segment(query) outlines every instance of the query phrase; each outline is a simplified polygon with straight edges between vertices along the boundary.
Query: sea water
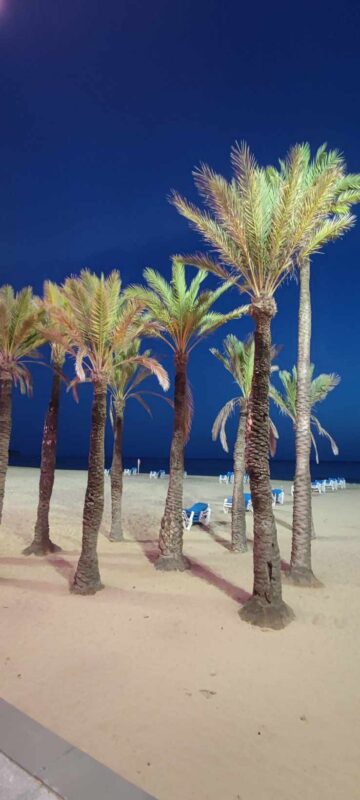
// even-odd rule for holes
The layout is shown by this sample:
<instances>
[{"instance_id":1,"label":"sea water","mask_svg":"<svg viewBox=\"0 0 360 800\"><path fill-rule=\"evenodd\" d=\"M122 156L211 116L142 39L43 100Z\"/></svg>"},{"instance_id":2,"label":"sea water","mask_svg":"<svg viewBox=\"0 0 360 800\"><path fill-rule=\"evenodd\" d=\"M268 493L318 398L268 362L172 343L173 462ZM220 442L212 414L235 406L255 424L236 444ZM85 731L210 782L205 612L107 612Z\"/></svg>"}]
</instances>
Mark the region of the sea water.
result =
<instances>
[{"instance_id":1,"label":"sea water","mask_svg":"<svg viewBox=\"0 0 360 800\"><path fill-rule=\"evenodd\" d=\"M323 461L318 464L311 462L311 475L313 479L344 477L348 483L360 483L360 462L334 460L330 461ZM231 458L221 459L185 458L185 469L189 475L209 475L216 476L227 472L233 469L233 463ZM295 468L295 461L283 461L270 459L270 472L272 480L282 480L293 481ZM141 460L140 473L148 473L152 470L164 469L168 474L169 470L169 458L147 457ZM58 457L57 462L57 469L87 469L87 456L76 458ZM10 452L10 466L29 466L38 467L40 462L40 456L24 456L20 453ZM123 462L124 468L137 467L137 459L141 454L137 456L123 456ZM111 457L106 459L106 466L111 467Z\"/></svg>"}]
</instances>

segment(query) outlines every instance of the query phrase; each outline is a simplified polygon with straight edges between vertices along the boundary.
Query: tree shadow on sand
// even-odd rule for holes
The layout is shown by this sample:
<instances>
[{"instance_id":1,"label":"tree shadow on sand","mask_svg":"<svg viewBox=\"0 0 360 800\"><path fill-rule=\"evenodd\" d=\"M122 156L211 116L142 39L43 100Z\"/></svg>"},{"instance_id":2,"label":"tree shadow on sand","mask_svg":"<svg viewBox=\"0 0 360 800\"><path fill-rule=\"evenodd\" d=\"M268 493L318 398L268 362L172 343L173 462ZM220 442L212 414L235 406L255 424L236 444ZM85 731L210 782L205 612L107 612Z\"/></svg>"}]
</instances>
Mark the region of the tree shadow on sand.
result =
<instances>
[{"instance_id":1,"label":"tree shadow on sand","mask_svg":"<svg viewBox=\"0 0 360 800\"><path fill-rule=\"evenodd\" d=\"M247 591L225 579L209 567L200 562L192 557L186 556L191 565L191 569L185 572L193 577L200 579L213 586L224 593L236 602L243 605L251 596ZM141 547L146 557L151 564L154 564L159 554L157 540L148 540L135 539Z\"/></svg>"},{"instance_id":2,"label":"tree shadow on sand","mask_svg":"<svg viewBox=\"0 0 360 800\"><path fill-rule=\"evenodd\" d=\"M49 564L71 585L74 577L75 571L74 565L62 557L55 557L31 558L10 556L8 557L5 556L0 558L0 564L6 565L17 566L28 569L34 567L45 566ZM49 582L33 581L26 579L5 577L0 579L9 584L11 583L15 586L21 586L31 588L30 585L48 587L53 586Z\"/></svg>"}]
</instances>

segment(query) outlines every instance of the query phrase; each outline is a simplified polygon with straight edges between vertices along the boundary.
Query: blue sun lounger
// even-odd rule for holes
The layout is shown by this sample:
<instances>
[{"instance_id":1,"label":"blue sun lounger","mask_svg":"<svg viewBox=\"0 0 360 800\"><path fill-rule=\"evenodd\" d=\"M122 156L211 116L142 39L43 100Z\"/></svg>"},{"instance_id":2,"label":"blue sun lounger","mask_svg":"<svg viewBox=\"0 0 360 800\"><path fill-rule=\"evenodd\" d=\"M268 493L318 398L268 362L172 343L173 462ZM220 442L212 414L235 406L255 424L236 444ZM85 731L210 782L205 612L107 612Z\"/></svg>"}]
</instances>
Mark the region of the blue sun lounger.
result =
<instances>
[{"instance_id":1,"label":"blue sun lounger","mask_svg":"<svg viewBox=\"0 0 360 800\"><path fill-rule=\"evenodd\" d=\"M284 490L281 488L274 488L276 489L272 489L272 494L275 499L275 503L283 505L284 501Z\"/></svg>"},{"instance_id":2,"label":"blue sun lounger","mask_svg":"<svg viewBox=\"0 0 360 800\"><path fill-rule=\"evenodd\" d=\"M192 505L192 506L186 509L183 509L183 522L185 530L190 530L193 524L200 524L208 527L210 523L211 513L211 508L207 503L199 502Z\"/></svg>"},{"instance_id":3,"label":"blue sun lounger","mask_svg":"<svg viewBox=\"0 0 360 800\"><path fill-rule=\"evenodd\" d=\"M253 509L251 495L251 493L244 493L245 511L249 511ZM232 496L225 498L224 502L223 507L224 512L227 513L232 510L233 499ZM272 506L274 509L276 502L276 498L273 491L272 493ZM282 489L277 491L283 491Z\"/></svg>"},{"instance_id":4,"label":"blue sun lounger","mask_svg":"<svg viewBox=\"0 0 360 800\"><path fill-rule=\"evenodd\" d=\"M233 500L232 496L228 496L230 497L225 498L224 502L223 507L224 512L227 513L232 510L232 506ZM252 506L251 495L250 493L244 493L244 496L245 510L248 511L252 510Z\"/></svg>"}]
</instances>

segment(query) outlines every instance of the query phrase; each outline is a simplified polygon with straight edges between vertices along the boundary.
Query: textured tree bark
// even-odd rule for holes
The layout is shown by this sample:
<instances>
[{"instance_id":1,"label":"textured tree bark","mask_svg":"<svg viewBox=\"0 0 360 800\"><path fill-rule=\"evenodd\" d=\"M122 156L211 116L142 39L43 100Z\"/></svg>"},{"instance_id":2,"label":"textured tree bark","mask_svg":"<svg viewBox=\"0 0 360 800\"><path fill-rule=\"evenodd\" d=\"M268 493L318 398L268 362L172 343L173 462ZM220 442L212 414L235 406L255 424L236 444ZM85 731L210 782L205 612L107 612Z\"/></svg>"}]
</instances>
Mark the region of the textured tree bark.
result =
<instances>
[{"instance_id":1,"label":"textured tree bark","mask_svg":"<svg viewBox=\"0 0 360 800\"><path fill-rule=\"evenodd\" d=\"M123 421L123 408L116 407L115 412L115 420L114 435L113 454L111 470L111 529L109 537L111 541L118 542L123 540L122 519L122 504L123 482L122 447Z\"/></svg>"},{"instance_id":2,"label":"textured tree bark","mask_svg":"<svg viewBox=\"0 0 360 800\"><path fill-rule=\"evenodd\" d=\"M320 582L313 576L311 561L311 549L312 527L310 459L311 443L310 416L311 412L310 401L310 360L311 326L310 271L310 262L307 258L302 264L300 270L300 288L298 334L297 385L295 434L296 438L296 465L294 489L292 549L288 578L294 583L304 586L321 586Z\"/></svg>"},{"instance_id":3,"label":"textured tree bark","mask_svg":"<svg viewBox=\"0 0 360 800\"><path fill-rule=\"evenodd\" d=\"M244 494L245 455L245 442L247 419L247 413L241 406L237 435L234 450L234 461L233 465L234 471L234 478L232 508L232 526L231 530L232 546L232 550L236 552L247 552L247 547L246 526Z\"/></svg>"},{"instance_id":4,"label":"textured tree bark","mask_svg":"<svg viewBox=\"0 0 360 800\"><path fill-rule=\"evenodd\" d=\"M22 551L26 555L34 554L40 556L62 550L50 540L49 529L49 516L50 504L54 482L56 462L58 423L61 382L59 368L55 369L53 376L50 400L44 424L42 443L37 516L33 543Z\"/></svg>"},{"instance_id":5,"label":"textured tree bark","mask_svg":"<svg viewBox=\"0 0 360 800\"><path fill-rule=\"evenodd\" d=\"M104 503L104 446L106 415L106 384L97 380L93 385L92 425L91 429L87 486L84 505L83 520L82 549L75 576L72 591L78 594L93 594L103 588L100 577L97 553L97 541L103 513Z\"/></svg>"},{"instance_id":6,"label":"textured tree bark","mask_svg":"<svg viewBox=\"0 0 360 800\"><path fill-rule=\"evenodd\" d=\"M177 353L175 357L175 364L174 425L170 456L170 471L168 488L164 512L161 523L159 539L159 556L154 566L160 570L178 570L182 571L190 567L190 563L183 555L183 521L182 517L183 503L183 483L186 407L187 397L187 366L188 354Z\"/></svg>"},{"instance_id":7,"label":"textured tree bark","mask_svg":"<svg viewBox=\"0 0 360 800\"><path fill-rule=\"evenodd\" d=\"M242 619L258 626L279 629L285 627L294 616L292 611L284 602L282 598L280 559L275 521L272 509L272 499L269 463L269 382L271 359L271 320L276 312L276 304L272 298L264 298L252 303L252 314L256 322L254 371L252 387L250 439L247 454L247 467L249 472L254 518L254 579L253 596L239 613Z\"/></svg>"},{"instance_id":8,"label":"textured tree bark","mask_svg":"<svg viewBox=\"0 0 360 800\"><path fill-rule=\"evenodd\" d=\"M3 505L5 490L5 486L9 454L9 449L12 421L12 381L10 376L6 373L0 373L0 524L2 519Z\"/></svg>"}]
</instances>

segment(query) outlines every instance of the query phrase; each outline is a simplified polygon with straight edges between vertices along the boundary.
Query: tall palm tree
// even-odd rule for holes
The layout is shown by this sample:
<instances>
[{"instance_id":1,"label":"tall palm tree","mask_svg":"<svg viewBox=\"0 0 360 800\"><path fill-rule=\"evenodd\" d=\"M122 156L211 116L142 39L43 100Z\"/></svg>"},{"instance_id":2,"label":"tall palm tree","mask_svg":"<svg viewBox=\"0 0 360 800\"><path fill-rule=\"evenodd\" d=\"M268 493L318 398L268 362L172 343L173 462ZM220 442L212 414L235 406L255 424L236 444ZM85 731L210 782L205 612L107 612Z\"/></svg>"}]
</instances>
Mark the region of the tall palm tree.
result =
<instances>
[{"instance_id":1,"label":"tall palm tree","mask_svg":"<svg viewBox=\"0 0 360 800\"><path fill-rule=\"evenodd\" d=\"M32 391L32 378L26 362L37 357L36 348L42 344L43 339L37 330L42 313L38 299L34 298L31 287L26 287L16 294L11 286L5 285L0 288L0 523L2 516L6 476L8 465L8 457L12 423L12 389L13 385L20 387L21 393L31 395Z\"/></svg>"},{"instance_id":2,"label":"tall palm tree","mask_svg":"<svg viewBox=\"0 0 360 800\"><path fill-rule=\"evenodd\" d=\"M110 386L112 396L110 409L110 413L114 434L113 453L111 471L111 531L109 537L111 541L123 541L122 518L123 471L122 458L122 439L123 435L125 407L129 399L134 399L141 404L151 417L151 411L144 398L144 394L160 397L171 404L169 400L156 392L144 390L140 388L142 384L149 376L156 374L163 386L168 384L168 376L163 367L152 357L150 370L145 361L152 355L150 350L140 353L141 339L135 339L130 345L126 352L122 353L122 361L114 368ZM142 364L130 360L139 355L142 359Z\"/></svg>"},{"instance_id":3,"label":"tall palm tree","mask_svg":"<svg viewBox=\"0 0 360 800\"><path fill-rule=\"evenodd\" d=\"M93 594L102 588L97 555L97 541L104 508L104 440L105 432L107 387L113 372L123 361L121 353L127 349L134 338L154 331L155 326L145 319L141 299L128 300L121 292L120 274L115 270L106 277L83 270L79 276L66 279L61 289L64 295L65 301L63 310L57 304L47 303L47 311L53 324L47 335L52 341L61 345L74 357L76 376L70 385L90 381L93 388L93 399L87 488L84 502L82 548L71 591L80 594ZM143 360L140 355L127 360L142 364ZM146 359L146 365L151 369L152 359Z\"/></svg>"},{"instance_id":4,"label":"tall palm tree","mask_svg":"<svg viewBox=\"0 0 360 800\"><path fill-rule=\"evenodd\" d=\"M272 501L269 467L269 386L271 347L271 321L276 313L275 292L299 261L318 249L320 238L323 243L351 225L353 218L346 212L330 220L326 217L334 179L330 173L304 191L302 181L304 157L304 145L297 145L288 152L283 170L261 169L245 145L235 145L232 150L233 178L230 182L205 165L195 171L195 181L205 204L204 211L174 192L171 201L216 252L218 259L202 254L182 255L182 261L206 269L237 284L240 291L249 293L251 300L251 314L255 323L255 356L252 389L252 421L249 438L248 465L254 513L254 579L253 596L240 612L242 618L259 626L283 627L294 616L282 599L280 559Z\"/></svg>"},{"instance_id":5,"label":"tall palm tree","mask_svg":"<svg viewBox=\"0 0 360 800\"><path fill-rule=\"evenodd\" d=\"M245 453L246 435L248 427L247 422L250 412L251 387L253 378L255 345L253 336L249 336L244 343L235 336L230 333L223 341L223 354L215 348L210 348L210 352L218 359L232 376L240 391L240 395L233 398L225 404L218 414L214 422L212 430L212 437L214 441L219 437L224 450L228 453L228 446L226 434L226 425L230 416L237 407L240 411L236 439L234 449L234 476L232 510L232 524L231 528L232 550L238 552L247 552L245 508L243 489L245 470ZM277 432L273 422L269 419L272 450L277 437ZM277 349L272 347L272 359L277 354ZM277 370L277 366L272 366L271 371Z\"/></svg>"},{"instance_id":6,"label":"tall palm tree","mask_svg":"<svg viewBox=\"0 0 360 800\"><path fill-rule=\"evenodd\" d=\"M183 521L182 517L183 497L184 448L190 432L193 407L192 397L187 374L189 355L197 344L206 336L227 322L238 317L246 311L246 306L226 314L210 311L218 298L229 288L230 284L225 282L213 291L209 290L200 292L200 288L207 275L207 270L199 270L188 286L186 281L184 264L175 259L172 266L172 278L170 284L154 269L146 269L143 274L149 288L132 287L130 296L139 297L146 306L151 318L159 324L161 328L159 335L173 351L175 370L174 408L174 422L170 456L170 475L164 513L162 517L159 540L160 554L155 565L159 570L183 570L189 568L189 562L183 555Z\"/></svg>"},{"instance_id":7,"label":"tall palm tree","mask_svg":"<svg viewBox=\"0 0 360 800\"><path fill-rule=\"evenodd\" d=\"M296 469L294 487L293 528L293 545L291 557L289 577L297 584L313 586L319 584L313 574L311 563L311 536L312 526L310 460L311 443L310 366L311 324L310 267L310 256L316 252L330 239L335 240L351 227L355 219L349 213L353 204L360 202L360 174L346 174L346 166L342 155L336 150L327 150L326 145L322 145L317 151L312 161L309 144L304 144L301 150L301 170L299 176L299 190L304 199L323 195L323 215L319 222L315 238L299 252L298 261L300 283L298 331L297 388L296 413ZM286 162L280 162L280 171L284 177L288 168Z\"/></svg>"},{"instance_id":8,"label":"tall palm tree","mask_svg":"<svg viewBox=\"0 0 360 800\"><path fill-rule=\"evenodd\" d=\"M64 346L53 342L50 346L51 354L51 365L53 373L50 397L48 408L44 422L41 452L41 458L37 515L33 540L31 544L23 550L23 554L41 556L62 549L51 541L50 537L49 516L51 499L55 476L58 430L58 423L62 373L66 352ZM44 294L45 306L50 304L61 309L64 307L65 297L59 286L51 281L44 281ZM49 321L46 314L42 321L42 327L46 337L46 332ZM66 336L65 331L62 336Z\"/></svg>"},{"instance_id":9,"label":"tall palm tree","mask_svg":"<svg viewBox=\"0 0 360 800\"><path fill-rule=\"evenodd\" d=\"M338 455L338 448L336 442L327 430L323 428L318 418L313 412L314 407L320 402L324 400L327 396L340 382L340 377L334 373L328 374L321 374L313 379L314 365L310 364L310 423L318 434L327 438L330 443L333 454ZM270 388L270 396L281 412L289 418L292 422L296 433L296 407L298 378L296 366L294 366L291 373L287 371L279 371L279 377L283 387L282 391L277 390L272 384ZM314 433L310 430L311 441L314 448L316 463L319 463L318 450ZM315 539L315 531L313 523L311 521L311 536Z\"/></svg>"}]
</instances>

